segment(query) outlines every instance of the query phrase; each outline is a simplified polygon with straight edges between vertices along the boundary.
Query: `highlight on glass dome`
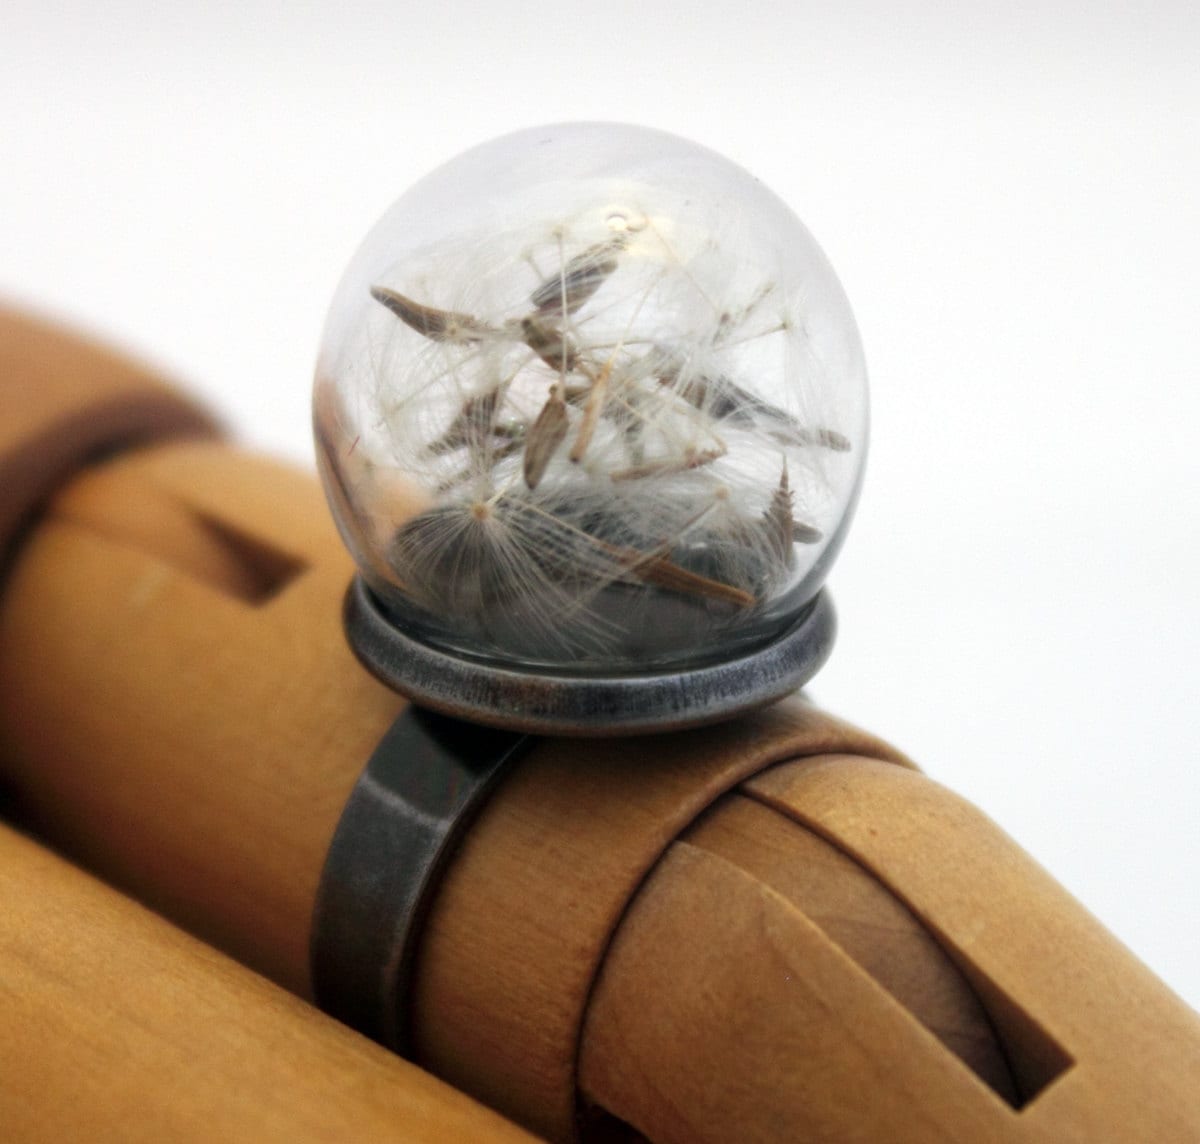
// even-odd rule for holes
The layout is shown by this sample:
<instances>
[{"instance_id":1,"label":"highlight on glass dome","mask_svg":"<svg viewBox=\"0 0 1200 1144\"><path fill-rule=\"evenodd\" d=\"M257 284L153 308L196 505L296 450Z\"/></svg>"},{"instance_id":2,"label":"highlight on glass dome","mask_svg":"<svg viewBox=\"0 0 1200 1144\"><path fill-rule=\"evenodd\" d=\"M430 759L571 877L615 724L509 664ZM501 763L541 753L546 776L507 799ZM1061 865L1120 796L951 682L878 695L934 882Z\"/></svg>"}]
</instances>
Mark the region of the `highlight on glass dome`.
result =
<instances>
[{"instance_id":1,"label":"highlight on glass dome","mask_svg":"<svg viewBox=\"0 0 1200 1144\"><path fill-rule=\"evenodd\" d=\"M466 659L584 676L677 670L744 656L785 633L815 598L844 536L860 483L867 436L866 375L857 329L843 290L823 253L792 211L748 172L703 147L656 130L609 124L570 124L523 131L474 148L438 169L402 196L369 234L338 287L327 322L317 370L314 413L320 471L343 536L377 604L408 637Z\"/></svg>"}]
</instances>

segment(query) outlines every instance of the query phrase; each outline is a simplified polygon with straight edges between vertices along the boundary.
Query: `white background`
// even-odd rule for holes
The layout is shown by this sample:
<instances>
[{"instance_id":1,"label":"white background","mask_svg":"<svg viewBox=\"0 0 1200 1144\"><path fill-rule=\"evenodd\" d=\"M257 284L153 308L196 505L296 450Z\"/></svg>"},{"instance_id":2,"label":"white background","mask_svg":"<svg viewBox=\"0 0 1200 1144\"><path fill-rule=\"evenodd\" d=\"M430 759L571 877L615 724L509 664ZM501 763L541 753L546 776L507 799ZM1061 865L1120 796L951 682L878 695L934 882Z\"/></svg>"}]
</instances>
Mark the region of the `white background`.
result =
<instances>
[{"instance_id":1,"label":"white background","mask_svg":"<svg viewBox=\"0 0 1200 1144\"><path fill-rule=\"evenodd\" d=\"M831 581L843 624L838 649L811 689L817 701L896 742L934 776L982 806L1193 1005L1200 1005L1200 743L1196 673L1200 641L1200 7L1192 3L736 3L374 3L6 3L0 9L0 290L9 300L70 319L152 358L216 407L251 445L309 463L308 386L325 308L346 260L375 218L412 180L469 145L518 127L573 118L632 120L694 137L750 168L794 206L837 267L860 321L873 381L873 447L859 518Z\"/></svg>"}]
</instances>

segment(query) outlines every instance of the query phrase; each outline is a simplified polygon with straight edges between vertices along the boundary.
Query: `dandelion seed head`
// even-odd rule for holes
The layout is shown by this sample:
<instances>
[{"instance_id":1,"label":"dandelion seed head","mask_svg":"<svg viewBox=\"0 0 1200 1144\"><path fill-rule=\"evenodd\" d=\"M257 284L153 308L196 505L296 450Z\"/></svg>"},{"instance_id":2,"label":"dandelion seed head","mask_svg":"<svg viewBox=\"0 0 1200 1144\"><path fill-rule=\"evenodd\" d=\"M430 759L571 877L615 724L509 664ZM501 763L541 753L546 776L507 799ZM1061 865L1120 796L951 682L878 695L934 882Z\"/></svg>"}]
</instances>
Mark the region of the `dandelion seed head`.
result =
<instances>
[{"instance_id":1,"label":"dandelion seed head","mask_svg":"<svg viewBox=\"0 0 1200 1144\"><path fill-rule=\"evenodd\" d=\"M837 279L813 239L785 205L744 170L692 143L641 128L585 123L518 133L471 150L416 185L387 212L353 260L333 300L320 354L314 416L331 503L355 522L341 529L371 587L410 630L475 656L574 671L650 670L718 659L772 638L813 598L841 541L856 497L866 440L865 370L855 324ZM394 508L397 481L415 490L404 516Z\"/></svg>"}]
</instances>

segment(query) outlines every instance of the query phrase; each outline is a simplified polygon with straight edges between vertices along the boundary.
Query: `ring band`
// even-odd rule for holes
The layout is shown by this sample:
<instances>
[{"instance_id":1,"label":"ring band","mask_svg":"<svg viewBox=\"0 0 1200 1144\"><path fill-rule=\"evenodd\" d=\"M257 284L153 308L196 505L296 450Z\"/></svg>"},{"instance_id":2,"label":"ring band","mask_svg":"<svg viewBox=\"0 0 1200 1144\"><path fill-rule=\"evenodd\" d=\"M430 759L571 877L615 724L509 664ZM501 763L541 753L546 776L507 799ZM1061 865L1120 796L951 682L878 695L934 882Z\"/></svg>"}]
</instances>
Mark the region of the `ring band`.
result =
<instances>
[{"instance_id":1,"label":"ring band","mask_svg":"<svg viewBox=\"0 0 1200 1144\"><path fill-rule=\"evenodd\" d=\"M529 736L481 727L408 706L383 737L358 780L343 811L323 869L315 906L310 953L314 992L320 1008L394 1050L406 1055L409 1048L408 998L414 954L423 920L448 856L507 764L522 754L533 741Z\"/></svg>"}]
</instances>

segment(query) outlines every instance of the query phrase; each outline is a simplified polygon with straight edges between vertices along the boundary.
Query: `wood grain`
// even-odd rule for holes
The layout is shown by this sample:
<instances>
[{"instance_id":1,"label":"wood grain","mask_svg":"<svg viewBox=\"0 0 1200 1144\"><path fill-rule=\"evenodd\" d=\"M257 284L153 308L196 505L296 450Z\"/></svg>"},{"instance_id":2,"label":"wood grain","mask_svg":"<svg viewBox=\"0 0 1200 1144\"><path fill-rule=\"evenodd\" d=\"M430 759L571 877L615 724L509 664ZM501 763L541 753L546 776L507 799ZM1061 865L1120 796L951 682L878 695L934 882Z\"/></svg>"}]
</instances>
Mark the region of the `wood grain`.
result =
<instances>
[{"instance_id":1,"label":"wood grain","mask_svg":"<svg viewBox=\"0 0 1200 1144\"><path fill-rule=\"evenodd\" d=\"M633 907L609 954L589 1015L580 1082L594 1098L660 1144L711 1144L819 1140L850 1144L985 1141L979 1131L993 1112L1012 1117L1012 1110L903 1009L813 923L775 891L725 859L687 843L676 842Z\"/></svg>"},{"instance_id":2,"label":"wood grain","mask_svg":"<svg viewBox=\"0 0 1200 1144\"><path fill-rule=\"evenodd\" d=\"M338 816L361 767L403 704L358 667L341 634L340 600L351 571L310 477L270 462L247 459L220 445L199 444L141 451L85 475L50 509L13 568L0 610L0 719L8 747L5 765L26 817L81 861L220 947L304 996L309 994L307 938L318 879ZM266 602L254 606L219 582L237 579L236 559L194 523L198 518L215 519L292 557L307 569ZM142 540L140 509L150 496L173 507L180 526ZM199 549L207 564L195 571L185 562ZM176 534L187 543L163 555ZM103 520L93 511L99 502L109 507Z\"/></svg>"},{"instance_id":3,"label":"wood grain","mask_svg":"<svg viewBox=\"0 0 1200 1144\"><path fill-rule=\"evenodd\" d=\"M214 1140L298 1144L340 1141L519 1144L533 1139L452 1089L358 1036L7 828L0 827L0 1085L0 1137L12 1144L61 1144L68 1141L190 1144Z\"/></svg>"},{"instance_id":4,"label":"wood grain","mask_svg":"<svg viewBox=\"0 0 1200 1144\"><path fill-rule=\"evenodd\" d=\"M854 756L787 762L745 781L741 792L821 841L842 858L821 863L835 878L815 890L770 838L781 833L738 800L726 799L668 852L632 905L613 941L589 1009L579 1080L588 1096L656 1141L786 1140L1080 1144L1200 1140L1200 1021L975 808L915 772ZM969 985L1011 1070L1016 1099L969 1063L928 1016L938 991L955 976ZM916 920L958 975L935 974L935 988L908 993L912 968L928 969L928 955L914 952L907 924L889 926L862 957L859 931L865 877L893 905L869 910L878 921L900 909ZM891 948L909 965L869 965ZM846 862L860 873L847 884Z\"/></svg>"},{"instance_id":5,"label":"wood grain","mask_svg":"<svg viewBox=\"0 0 1200 1144\"><path fill-rule=\"evenodd\" d=\"M456 854L428 922L417 970L413 1023L422 1063L536 1131L557 1140L572 1137L576 1113L576 1061L588 995L625 908L665 848L714 800L746 777L779 760L832 749L858 750L899 762L900 756L885 745L795 698L752 716L703 730L619 741L547 740L509 775Z\"/></svg>"},{"instance_id":6,"label":"wood grain","mask_svg":"<svg viewBox=\"0 0 1200 1144\"><path fill-rule=\"evenodd\" d=\"M1200 1139L1200 1019L978 809L934 782L860 757L825 760L818 766L785 766L763 773L746 784L747 791L828 839L886 884L922 922L971 983L1011 1052L1018 1080L1033 1088L1056 1062L1046 1060L1047 1042L1062 1049L1068 1065L1024 1108L1004 1140L1143 1140L1182 1142Z\"/></svg>"},{"instance_id":7,"label":"wood grain","mask_svg":"<svg viewBox=\"0 0 1200 1144\"><path fill-rule=\"evenodd\" d=\"M950 1051L1006 1101L1018 1104L1018 1089L988 1016L966 979L917 917L879 880L848 855L789 816L735 791L720 801L682 838L689 844L728 861L786 899L905 1008ZM797 768L820 765L819 758L789 765Z\"/></svg>"},{"instance_id":8,"label":"wood grain","mask_svg":"<svg viewBox=\"0 0 1200 1144\"><path fill-rule=\"evenodd\" d=\"M94 457L142 443L170 438L214 436L218 428L211 417L140 364L94 341L27 314L0 308L0 566L17 530L40 501Z\"/></svg>"}]
</instances>

